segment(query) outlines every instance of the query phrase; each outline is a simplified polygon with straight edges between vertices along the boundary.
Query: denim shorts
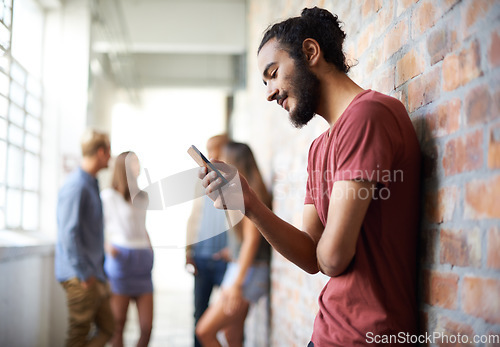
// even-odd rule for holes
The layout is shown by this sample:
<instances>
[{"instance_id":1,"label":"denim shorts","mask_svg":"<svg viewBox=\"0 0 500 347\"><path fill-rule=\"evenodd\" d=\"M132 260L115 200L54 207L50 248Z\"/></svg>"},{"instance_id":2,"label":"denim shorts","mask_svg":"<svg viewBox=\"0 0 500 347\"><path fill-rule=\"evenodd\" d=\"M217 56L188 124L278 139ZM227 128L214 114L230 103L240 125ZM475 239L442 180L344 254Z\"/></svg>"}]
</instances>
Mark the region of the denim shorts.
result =
<instances>
[{"instance_id":1,"label":"denim shorts","mask_svg":"<svg viewBox=\"0 0 500 347\"><path fill-rule=\"evenodd\" d=\"M243 286L243 294L246 300L252 303L257 302L259 298L269 292L269 265L266 263L252 265L248 270ZM229 262L221 286L222 288L231 286L235 281L237 277L239 269L239 264L235 262Z\"/></svg>"},{"instance_id":2,"label":"denim shorts","mask_svg":"<svg viewBox=\"0 0 500 347\"><path fill-rule=\"evenodd\" d=\"M104 267L106 273L113 293L118 294L132 296L139 296L153 291L152 278L151 272L153 267L154 255L152 249L131 249L119 246L113 245L118 251L115 258L107 254L105 258Z\"/></svg>"}]
</instances>

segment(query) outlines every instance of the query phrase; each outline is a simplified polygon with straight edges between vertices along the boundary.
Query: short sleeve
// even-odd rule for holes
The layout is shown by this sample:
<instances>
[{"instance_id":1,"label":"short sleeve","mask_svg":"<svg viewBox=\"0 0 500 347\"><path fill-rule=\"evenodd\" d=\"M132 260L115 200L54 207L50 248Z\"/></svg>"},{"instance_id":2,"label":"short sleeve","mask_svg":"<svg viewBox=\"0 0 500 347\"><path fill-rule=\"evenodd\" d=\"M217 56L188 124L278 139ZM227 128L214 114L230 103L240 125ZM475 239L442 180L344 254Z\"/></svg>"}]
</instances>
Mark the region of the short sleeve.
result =
<instances>
[{"instance_id":1,"label":"short sleeve","mask_svg":"<svg viewBox=\"0 0 500 347\"><path fill-rule=\"evenodd\" d=\"M309 204L313 204L314 202L311 192L312 192L311 185L311 179L309 174L308 172L308 177L306 185L306 191L304 203L305 205Z\"/></svg>"},{"instance_id":2,"label":"short sleeve","mask_svg":"<svg viewBox=\"0 0 500 347\"><path fill-rule=\"evenodd\" d=\"M334 181L353 180L377 182L386 186L390 185L392 174L392 164L394 160L394 142L399 133L397 123L390 111L379 103L367 101L356 105L348 115L342 119L337 129L335 158L336 166Z\"/></svg>"},{"instance_id":3,"label":"short sleeve","mask_svg":"<svg viewBox=\"0 0 500 347\"><path fill-rule=\"evenodd\" d=\"M312 188L312 175L311 171L313 170L313 162L312 158L313 158L312 150L315 144L314 142L312 143L309 149L308 157L307 174L308 174L306 184L306 192L304 201L304 205L310 204L314 204L314 200L312 194L313 189Z\"/></svg>"}]
</instances>

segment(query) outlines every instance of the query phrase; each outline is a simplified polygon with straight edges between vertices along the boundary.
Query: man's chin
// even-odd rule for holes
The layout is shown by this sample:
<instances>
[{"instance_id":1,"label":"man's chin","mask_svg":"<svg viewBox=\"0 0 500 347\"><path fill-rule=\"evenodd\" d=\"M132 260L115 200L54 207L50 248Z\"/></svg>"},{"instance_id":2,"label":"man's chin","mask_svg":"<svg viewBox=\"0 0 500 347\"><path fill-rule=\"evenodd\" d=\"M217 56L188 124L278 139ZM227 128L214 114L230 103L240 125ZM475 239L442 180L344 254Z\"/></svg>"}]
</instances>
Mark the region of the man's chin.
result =
<instances>
[{"instance_id":1,"label":"man's chin","mask_svg":"<svg viewBox=\"0 0 500 347\"><path fill-rule=\"evenodd\" d=\"M314 113L310 116L302 117L298 117L294 116L290 113L289 112L289 117L290 121L295 128L300 129L306 125L313 119L315 115Z\"/></svg>"}]
</instances>

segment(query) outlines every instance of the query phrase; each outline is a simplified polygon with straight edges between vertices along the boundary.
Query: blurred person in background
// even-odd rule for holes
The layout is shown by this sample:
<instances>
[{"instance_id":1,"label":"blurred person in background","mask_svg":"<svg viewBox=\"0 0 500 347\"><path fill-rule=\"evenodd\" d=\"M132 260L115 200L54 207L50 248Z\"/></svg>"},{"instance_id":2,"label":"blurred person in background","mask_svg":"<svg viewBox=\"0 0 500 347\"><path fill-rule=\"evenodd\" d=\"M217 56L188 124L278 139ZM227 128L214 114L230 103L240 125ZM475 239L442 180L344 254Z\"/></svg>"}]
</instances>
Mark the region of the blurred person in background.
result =
<instances>
[{"instance_id":1,"label":"blurred person in background","mask_svg":"<svg viewBox=\"0 0 500 347\"><path fill-rule=\"evenodd\" d=\"M137 181L140 171L140 166L138 158L134 152L123 152L116 158L111 187L102 191L101 196L103 204L106 242L106 255L104 268L109 279L112 293L111 300L111 308L115 319L116 327L112 342L113 347L123 347L123 333L130 301L135 301L138 313L140 329L140 337L136 345L142 347L148 345L152 329L153 319L153 286L152 281L153 251L145 225L146 213L148 202L148 194L138 189ZM135 196L131 196L131 192L140 192Z\"/></svg>"},{"instance_id":2,"label":"blurred person in background","mask_svg":"<svg viewBox=\"0 0 500 347\"><path fill-rule=\"evenodd\" d=\"M103 266L104 255L103 213L99 191L99 187L96 175L102 169L107 168L110 157L110 143L108 135L89 128L82 137L81 146L83 159L80 167L70 174L58 193L57 214L58 236L55 252L55 276L66 292L69 320L68 334L66 342L66 346L76 347L81 346L104 346L108 340L112 337L114 329L114 321L110 306L110 292ZM95 325L95 334L89 336L90 330Z\"/></svg>"},{"instance_id":3,"label":"blurred person in background","mask_svg":"<svg viewBox=\"0 0 500 347\"><path fill-rule=\"evenodd\" d=\"M226 269L228 258L226 233L223 231L227 230L225 212L217 209L213 205L213 201L204 194L203 197L194 200L191 214L188 221L187 230L186 263L186 268L194 274L194 308L195 326L207 308L210 300L213 289L220 286ZM224 134L211 137L207 142L207 154L210 159L219 159L222 148L228 143L228 137ZM201 347L200 343L195 334L194 341L194 347Z\"/></svg>"},{"instance_id":4,"label":"blurred person in background","mask_svg":"<svg viewBox=\"0 0 500 347\"><path fill-rule=\"evenodd\" d=\"M228 231L228 247L230 251L231 261L228 265L221 287L221 294L216 302L208 308L199 321L196 329L196 333L203 346L220 346L216 336L219 331L223 331L227 342L230 347L243 346L244 334L244 323L251 303L257 302L259 298L269 292L269 273L270 247L266 240L261 236L257 227L245 216L238 224ZM223 150L221 159L230 164L235 166L239 173L245 177L249 184L259 197L267 206L271 208L271 197L266 188L263 181L253 154L249 146L243 143L229 142Z\"/></svg>"}]
</instances>

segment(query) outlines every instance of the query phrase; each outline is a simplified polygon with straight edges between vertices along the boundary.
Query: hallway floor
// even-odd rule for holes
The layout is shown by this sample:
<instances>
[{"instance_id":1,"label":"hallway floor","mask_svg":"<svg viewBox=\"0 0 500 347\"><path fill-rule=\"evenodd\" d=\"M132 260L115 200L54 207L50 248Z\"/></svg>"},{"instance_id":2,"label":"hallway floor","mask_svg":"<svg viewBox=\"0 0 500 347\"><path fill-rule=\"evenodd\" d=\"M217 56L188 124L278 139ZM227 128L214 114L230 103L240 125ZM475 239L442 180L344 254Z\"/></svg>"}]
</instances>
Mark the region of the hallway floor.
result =
<instances>
[{"instance_id":1,"label":"hallway floor","mask_svg":"<svg viewBox=\"0 0 500 347\"><path fill-rule=\"evenodd\" d=\"M193 277L184 270L185 258L185 249L175 249L155 248L155 263L153 271L154 295L154 317L152 334L149 347L193 347L193 311ZM135 303L129 306L127 326L125 327L124 340L125 347L131 347L136 345L140 333Z\"/></svg>"},{"instance_id":2,"label":"hallway floor","mask_svg":"<svg viewBox=\"0 0 500 347\"><path fill-rule=\"evenodd\" d=\"M156 291L154 295L154 325L149 347L191 347L193 343L192 330L193 332L192 303L192 293L188 291L162 289ZM135 305L130 305L128 314L129 318L126 328L124 336L125 347L134 347L140 334L136 308Z\"/></svg>"}]
</instances>

